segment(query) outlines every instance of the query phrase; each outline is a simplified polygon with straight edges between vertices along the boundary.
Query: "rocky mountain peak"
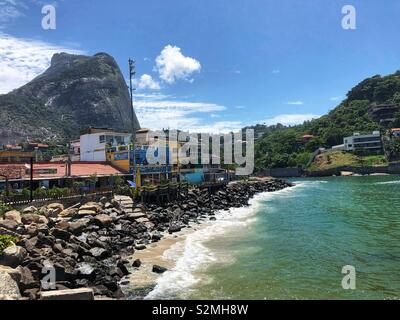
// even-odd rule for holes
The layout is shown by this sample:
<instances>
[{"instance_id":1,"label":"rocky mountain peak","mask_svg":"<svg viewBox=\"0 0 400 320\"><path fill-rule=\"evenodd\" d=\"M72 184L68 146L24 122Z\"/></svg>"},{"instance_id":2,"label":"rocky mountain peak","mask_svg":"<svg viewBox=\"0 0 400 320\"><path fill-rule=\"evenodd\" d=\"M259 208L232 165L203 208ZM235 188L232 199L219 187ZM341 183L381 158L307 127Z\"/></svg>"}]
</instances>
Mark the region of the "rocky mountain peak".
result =
<instances>
[{"instance_id":1,"label":"rocky mountain peak","mask_svg":"<svg viewBox=\"0 0 400 320\"><path fill-rule=\"evenodd\" d=\"M52 58L50 67L44 72L33 80L22 87L0 97L0 120L2 124L0 131L0 143L8 143L19 142L27 137L32 139L62 141L79 137L80 130L89 127L107 127L119 131L132 131L131 110L129 92L124 78L119 67L114 58L106 53L98 53L93 56L77 55L63 52L55 54ZM133 120L135 128L140 128L136 115Z\"/></svg>"}]
</instances>

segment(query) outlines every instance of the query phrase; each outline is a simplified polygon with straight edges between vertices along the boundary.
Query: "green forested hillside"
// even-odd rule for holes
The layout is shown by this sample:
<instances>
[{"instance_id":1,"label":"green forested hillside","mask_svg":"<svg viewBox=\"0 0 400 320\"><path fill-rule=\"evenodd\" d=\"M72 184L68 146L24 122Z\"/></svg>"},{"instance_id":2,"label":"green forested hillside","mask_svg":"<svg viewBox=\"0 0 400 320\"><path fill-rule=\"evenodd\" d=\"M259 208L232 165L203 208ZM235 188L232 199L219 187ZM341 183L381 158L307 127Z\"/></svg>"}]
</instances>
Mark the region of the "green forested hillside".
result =
<instances>
[{"instance_id":1,"label":"green forested hillside","mask_svg":"<svg viewBox=\"0 0 400 320\"><path fill-rule=\"evenodd\" d=\"M266 168L297 166L307 164L311 154L319 147L330 147L343 143L343 137L351 135L355 132L369 132L386 129L380 125L379 120L372 117L372 109L382 104L400 105L400 70L393 74L385 77L377 76L366 79L349 91L345 100L337 107L326 115L298 126L286 127L279 125L270 127L259 125L253 128L259 133L265 131L264 135L256 142L255 153L256 168L260 170ZM315 136L309 142L302 142L301 137L306 134ZM393 114L397 119L395 124L400 123L400 114Z\"/></svg>"}]
</instances>

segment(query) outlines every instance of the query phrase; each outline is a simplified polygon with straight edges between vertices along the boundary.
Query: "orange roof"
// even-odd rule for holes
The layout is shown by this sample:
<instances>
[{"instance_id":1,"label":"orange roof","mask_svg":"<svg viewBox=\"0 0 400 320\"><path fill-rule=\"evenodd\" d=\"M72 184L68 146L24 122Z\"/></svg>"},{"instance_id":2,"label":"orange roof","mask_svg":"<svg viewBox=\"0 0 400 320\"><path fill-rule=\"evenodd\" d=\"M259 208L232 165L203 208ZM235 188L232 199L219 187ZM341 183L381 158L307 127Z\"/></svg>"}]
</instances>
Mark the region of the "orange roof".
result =
<instances>
[{"instance_id":1,"label":"orange roof","mask_svg":"<svg viewBox=\"0 0 400 320\"><path fill-rule=\"evenodd\" d=\"M16 145L8 144L4 147L7 149L14 149L21 150L22 148L22 146Z\"/></svg>"},{"instance_id":2,"label":"orange roof","mask_svg":"<svg viewBox=\"0 0 400 320\"><path fill-rule=\"evenodd\" d=\"M86 177L95 174L98 176L106 176L122 174L124 173L106 163L94 162L73 162L71 165L71 175L77 177ZM33 168L33 174L35 179L42 178L46 178L50 179L55 178L62 178L66 176L66 163L55 162L53 163L34 163ZM18 167L18 172L22 173L22 177L14 177L14 179L22 178L24 177L25 179L29 178L29 172L30 164L0 164L0 170L10 170L10 165L14 170Z\"/></svg>"},{"instance_id":3,"label":"orange roof","mask_svg":"<svg viewBox=\"0 0 400 320\"><path fill-rule=\"evenodd\" d=\"M390 130L393 132L395 132L400 131L400 128L394 128Z\"/></svg>"},{"instance_id":4,"label":"orange roof","mask_svg":"<svg viewBox=\"0 0 400 320\"><path fill-rule=\"evenodd\" d=\"M24 175L25 169L23 165L11 164L0 164L0 178L1 180L5 180L4 177L7 177L7 179L19 179L23 177Z\"/></svg>"},{"instance_id":5,"label":"orange roof","mask_svg":"<svg viewBox=\"0 0 400 320\"><path fill-rule=\"evenodd\" d=\"M72 163L72 169L71 167L72 175L79 176L86 176L94 174L97 174L98 176L105 175L103 176L111 175L122 174L122 172L108 164L104 163Z\"/></svg>"},{"instance_id":6,"label":"orange roof","mask_svg":"<svg viewBox=\"0 0 400 320\"><path fill-rule=\"evenodd\" d=\"M49 145L41 143L29 143L29 146L33 147L44 148L49 148Z\"/></svg>"}]
</instances>

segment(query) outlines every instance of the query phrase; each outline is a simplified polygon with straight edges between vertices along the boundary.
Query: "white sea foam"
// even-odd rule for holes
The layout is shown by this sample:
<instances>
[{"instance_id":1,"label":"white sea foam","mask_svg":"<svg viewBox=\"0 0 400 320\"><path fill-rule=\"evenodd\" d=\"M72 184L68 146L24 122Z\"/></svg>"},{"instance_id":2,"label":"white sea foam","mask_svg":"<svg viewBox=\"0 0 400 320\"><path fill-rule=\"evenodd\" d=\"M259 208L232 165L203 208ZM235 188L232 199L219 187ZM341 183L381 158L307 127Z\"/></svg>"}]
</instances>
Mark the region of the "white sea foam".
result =
<instances>
[{"instance_id":1,"label":"white sea foam","mask_svg":"<svg viewBox=\"0 0 400 320\"><path fill-rule=\"evenodd\" d=\"M385 185L396 184L400 184L400 180L396 180L392 181L382 182L373 183L376 185Z\"/></svg>"},{"instance_id":2,"label":"white sea foam","mask_svg":"<svg viewBox=\"0 0 400 320\"><path fill-rule=\"evenodd\" d=\"M255 196L250 202L250 206L217 212L216 216L217 220L195 231L187 236L185 241L176 243L171 248L164 252L163 258L176 261L175 267L165 273L158 278L156 286L147 296L146 299L180 298L184 298L190 294L191 288L200 281L211 281L213 280L204 278L204 273L201 273L201 277L197 274L211 265L218 262L229 263L233 262L234 258L227 252L222 257L206 246L207 241L223 238L224 234L235 234L235 232L243 232L243 229L254 223L257 219L256 215L263 203L277 196L289 196L297 187L285 189L272 193L262 193Z\"/></svg>"}]
</instances>

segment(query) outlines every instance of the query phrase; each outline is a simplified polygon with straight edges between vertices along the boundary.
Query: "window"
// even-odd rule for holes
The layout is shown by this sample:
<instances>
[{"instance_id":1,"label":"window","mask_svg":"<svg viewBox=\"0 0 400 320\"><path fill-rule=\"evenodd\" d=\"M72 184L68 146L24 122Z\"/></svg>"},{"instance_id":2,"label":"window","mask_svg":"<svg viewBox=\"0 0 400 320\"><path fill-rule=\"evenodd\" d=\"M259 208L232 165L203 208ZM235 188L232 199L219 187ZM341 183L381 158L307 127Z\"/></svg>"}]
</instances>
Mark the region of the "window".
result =
<instances>
[{"instance_id":1,"label":"window","mask_svg":"<svg viewBox=\"0 0 400 320\"><path fill-rule=\"evenodd\" d=\"M100 135L102 136L99 136L99 143L102 143L100 144L105 143L105 139L106 140L104 135Z\"/></svg>"}]
</instances>

